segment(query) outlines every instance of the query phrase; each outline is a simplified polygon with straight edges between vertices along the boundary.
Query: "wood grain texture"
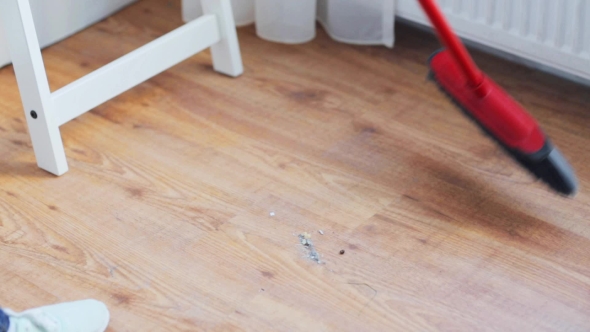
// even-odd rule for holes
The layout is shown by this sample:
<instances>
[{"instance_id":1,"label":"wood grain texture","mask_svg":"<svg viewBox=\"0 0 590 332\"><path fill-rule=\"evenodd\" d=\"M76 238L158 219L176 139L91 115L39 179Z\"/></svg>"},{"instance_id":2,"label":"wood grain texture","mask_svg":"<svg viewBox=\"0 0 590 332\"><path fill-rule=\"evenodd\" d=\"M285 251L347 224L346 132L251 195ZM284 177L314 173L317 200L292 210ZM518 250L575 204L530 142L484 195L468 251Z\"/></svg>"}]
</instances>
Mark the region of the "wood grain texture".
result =
<instances>
[{"instance_id":1,"label":"wood grain texture","mask_svg":"<svg viewBox=\"0 0 590 332\"><path fill-rule=\"evenodd\" d=\"M577 170L582 190L573 200L560 197L532 179L471 124L426 79L426 59L439 45L431 35L399 25L396 48L350 46L331 41L321 29L315 41L293 47L258 40L252 27L239 29L246 74L235 80L213 72L209 52L200 54L61 127L71 171L58 179L36 168L11 66L0 70L0 304L18 310L54 302L94 297L107 303L113 316L109 331L590 331L590 89L476 52L477 63L531 111ZM52 91L180 25L179 1L144 0L43 52ZM296 234L309 231L324 264L316 264L307 258Z\"/></svg>"}]
</instances>

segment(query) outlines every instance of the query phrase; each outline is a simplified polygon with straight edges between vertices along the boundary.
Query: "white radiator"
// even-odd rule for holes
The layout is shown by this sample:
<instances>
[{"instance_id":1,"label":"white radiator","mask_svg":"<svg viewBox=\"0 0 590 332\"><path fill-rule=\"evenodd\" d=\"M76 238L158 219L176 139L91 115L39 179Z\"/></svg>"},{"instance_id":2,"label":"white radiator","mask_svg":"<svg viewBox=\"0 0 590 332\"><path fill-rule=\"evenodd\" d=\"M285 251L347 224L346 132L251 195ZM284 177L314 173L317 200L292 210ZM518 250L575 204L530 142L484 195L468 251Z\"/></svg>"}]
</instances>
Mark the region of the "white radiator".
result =
<instances>
[{"instance_id":1,"label":"white radiator","mask_svg":"<svg viewBox=\"0 0 590 332\"><path fill-rule=\"evenodd\" d=\"M469 40L504 51L580 78L590 82L590 0L438 0L458 34ZM398 0L397 16L426 25L427 20L419 6L417 0Z\"/></svg>"}]
</instances>

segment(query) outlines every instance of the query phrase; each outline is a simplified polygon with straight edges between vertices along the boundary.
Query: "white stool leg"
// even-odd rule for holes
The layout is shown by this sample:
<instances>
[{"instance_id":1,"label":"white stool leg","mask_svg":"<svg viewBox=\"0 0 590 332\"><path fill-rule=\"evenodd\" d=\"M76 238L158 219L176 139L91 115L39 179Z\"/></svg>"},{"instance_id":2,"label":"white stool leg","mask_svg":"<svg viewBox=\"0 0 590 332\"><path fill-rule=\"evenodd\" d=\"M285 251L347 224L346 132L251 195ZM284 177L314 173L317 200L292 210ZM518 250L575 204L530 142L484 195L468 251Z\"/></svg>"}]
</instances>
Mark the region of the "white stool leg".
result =
<instances>
[{"instance_id":1,"label":"white stool leg","mask_svg":"<svg viewBox=\"0 0 590 332\"><path fill-rule=\"evenodd\" d=\"M214 69L219 72L233 77L240 76L243 72L243 68L237 34L230 0L201 0L201 2L204 14L209 14L216 15L219 25L221 41L211 47L212 58Z\"/></svg>"},{"instance_id":2,"label":"white stool leg","mask_svg":"<svg viewBox=\"0 0 590 332\"><path fill-rule=\"evenodd\" d=\"M0 12L0 20L3 24L4 29L19 88L31 139L37 161L39 167L56 175L60 175L66 172L68 168L64 149L58 126L54 118L55 110L54 110L40 48L29 3L29 0L3 0Z\"/></svg>"}]
</instances>

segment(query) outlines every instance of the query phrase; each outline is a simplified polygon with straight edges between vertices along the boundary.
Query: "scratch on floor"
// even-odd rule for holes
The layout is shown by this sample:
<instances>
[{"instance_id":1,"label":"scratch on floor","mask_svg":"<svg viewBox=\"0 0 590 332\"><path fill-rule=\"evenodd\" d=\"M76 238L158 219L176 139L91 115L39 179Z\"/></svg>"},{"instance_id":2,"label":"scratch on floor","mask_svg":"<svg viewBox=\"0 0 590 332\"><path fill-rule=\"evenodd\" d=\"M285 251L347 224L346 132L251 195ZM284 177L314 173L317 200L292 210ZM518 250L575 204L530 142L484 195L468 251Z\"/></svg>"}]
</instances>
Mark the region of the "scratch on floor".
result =
<instances>
[{"instance_id":1,"label":"scratch on floor","mask_svg":"<svg viewBox=\"0 0 590 332\"><path fill-rule=\"evenodd\" d=\"M103 256L99 256L98 259L100 261L105 265L106 265L107 268L110 276L113 277L115 272L118 268L118 266L114 264L111 264L107 258Z\"/></svg>"},{"instance_id":2,"label":"scratch on floor","mask_svg":"<svg viewBox=\"0 0 590 332\"><path fill-rule=\"evenodd\" d=\"M362 315L361 314L369 304L373 302L378 293L378 291L368 284L366 283L360 283L350 282L346 284L358 286L363 286L367 287L372 290L373 294L369 300L359 311L357 315L358 316Z\"/></svg>"}]
</instances>

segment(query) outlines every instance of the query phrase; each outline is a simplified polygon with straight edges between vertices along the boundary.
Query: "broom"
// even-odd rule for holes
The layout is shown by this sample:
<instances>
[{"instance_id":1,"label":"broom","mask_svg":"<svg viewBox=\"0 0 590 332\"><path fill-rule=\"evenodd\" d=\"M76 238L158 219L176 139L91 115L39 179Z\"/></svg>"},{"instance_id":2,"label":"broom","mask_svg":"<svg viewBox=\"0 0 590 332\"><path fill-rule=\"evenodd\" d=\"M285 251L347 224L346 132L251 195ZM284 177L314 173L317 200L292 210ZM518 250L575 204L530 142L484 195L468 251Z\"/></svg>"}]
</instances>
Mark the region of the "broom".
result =
<instances>
[{"instance_id":1,"label":"broom","mask_svg":"<svg viewBox=\"0 0 590 332\"><path fill-rule=\"evenodd\" d=\"M435 0L418 0L432 23L446 49L441 50L432 55L429 61L430 69L430 76L438 85L455 103L459 108L521 165L556 191L566 195L573 195L577 189L577 180L571 167L562 155L552 144L532 117L500 87L477 67L464 46L453 31Z\"/></svg>"}]
</instances>

